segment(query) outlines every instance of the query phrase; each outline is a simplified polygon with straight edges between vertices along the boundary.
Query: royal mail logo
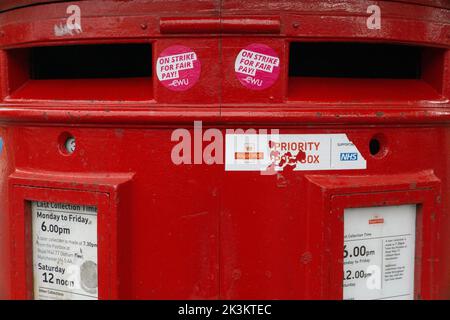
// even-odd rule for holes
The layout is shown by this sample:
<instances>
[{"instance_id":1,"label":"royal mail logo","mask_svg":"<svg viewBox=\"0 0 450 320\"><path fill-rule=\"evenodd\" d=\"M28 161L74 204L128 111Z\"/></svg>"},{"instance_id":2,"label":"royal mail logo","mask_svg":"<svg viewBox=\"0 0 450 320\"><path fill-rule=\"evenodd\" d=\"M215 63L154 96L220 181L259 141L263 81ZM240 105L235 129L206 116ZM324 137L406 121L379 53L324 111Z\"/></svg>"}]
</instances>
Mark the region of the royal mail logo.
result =
<instances>
[{"instance_id":1,"label":"royal mail logo","mask_svg":"<svg viewBox=\"0 0 450 320\"><path fill-rule=\"evenodd\" d=\"M256 151L256 145L253 143L248 143L248 142L243 145L244 152L235 152L234 156L235 160L260 160L264 159L264 152L260 152Z\"/></svg>"},{"instance_id":2,"label":"royal mail logo","mask_svg":"<svg viewBox=\"0 0 450 320\"><path fill-rule=\"evenodd\" d=\"M370 224L368 225L377 224L383 224L384 222L384 218L382 217L376 217L369 219L368 223Z\"/></svg>"},{"instance_id":3,"label":"royal mail logo","mask_svg":"<svg viewBox=\"0 0 450 320\"><path fill-rule=\"evenodd\" d=\"M245 143L244 146L244 148L246 152L250 152L254 150L255 150L255 144L251 143Z\"/></svg>"},{"instance_id":4,"label":"royal mail logo","mask_svg":"<svg viewBox=\"0 0 450 320\"><path fill-rule=\"evenodd\" d=\"M264 159L264 153L262 152L235 152L235 159L238 160L260 160Z\"/></svg>"}]
</instances>

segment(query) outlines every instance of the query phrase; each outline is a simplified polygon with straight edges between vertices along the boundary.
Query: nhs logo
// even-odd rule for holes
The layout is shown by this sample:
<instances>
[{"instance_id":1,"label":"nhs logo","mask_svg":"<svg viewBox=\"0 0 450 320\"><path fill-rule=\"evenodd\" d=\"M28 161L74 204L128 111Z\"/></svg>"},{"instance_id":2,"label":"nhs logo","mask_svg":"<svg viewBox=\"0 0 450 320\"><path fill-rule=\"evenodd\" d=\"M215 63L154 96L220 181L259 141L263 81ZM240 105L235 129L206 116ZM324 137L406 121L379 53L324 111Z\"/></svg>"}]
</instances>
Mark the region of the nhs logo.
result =
<instances>
[{"instance_id":1,"label":"nhs logo","mask_svg":"<svg viewBox=\"0 0 450 320\"><path fill-rule=\"evenodd\" d=\"M340 161L357 161L358 159L358 154L356 153L340 153Z\"/></svg>"}]
</instances>

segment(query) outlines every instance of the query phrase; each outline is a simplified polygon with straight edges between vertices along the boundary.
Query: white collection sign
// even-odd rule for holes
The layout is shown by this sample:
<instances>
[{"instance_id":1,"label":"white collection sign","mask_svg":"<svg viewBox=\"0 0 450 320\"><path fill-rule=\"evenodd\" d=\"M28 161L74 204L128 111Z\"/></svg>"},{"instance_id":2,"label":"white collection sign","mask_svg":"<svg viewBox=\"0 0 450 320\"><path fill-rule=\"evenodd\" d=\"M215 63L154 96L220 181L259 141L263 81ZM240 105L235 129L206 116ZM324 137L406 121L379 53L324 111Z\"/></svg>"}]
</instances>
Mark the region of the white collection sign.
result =
<instances>
[{"instance_id":1,"label":"white collection sign","mask_svg":"<svg viewBox=\"0 0 450 320\"><path fill-rule=\"evenodd\" d=\"M343 295L344 299L350 299L373 300L378 299L405 300L414 298L414 270L415 248L416 218L416 205L393 206L344 209L344 266Z\"/></svg>"},{"instance_id":2,"label":"white collection sign","mask_svg":"<svg viewBox=\"0 0 450 320\"><path fill-rule=\"evenodd\" d=\"M31 203L34 291L34 298L42 300L52 299L61 300L93 300L98 299L97 236L97 208L91 206L35 201Z\"/></svg>"}]
</instances>

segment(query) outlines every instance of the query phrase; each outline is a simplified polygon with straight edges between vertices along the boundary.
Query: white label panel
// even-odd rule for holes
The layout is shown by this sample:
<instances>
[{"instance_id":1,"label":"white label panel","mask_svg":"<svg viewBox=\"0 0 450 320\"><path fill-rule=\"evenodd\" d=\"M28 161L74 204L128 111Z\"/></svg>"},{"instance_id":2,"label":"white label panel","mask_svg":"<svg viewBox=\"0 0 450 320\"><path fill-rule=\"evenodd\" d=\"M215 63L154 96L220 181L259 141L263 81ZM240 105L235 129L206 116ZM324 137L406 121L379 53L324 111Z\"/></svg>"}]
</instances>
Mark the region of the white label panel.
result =
<instances>
[{"instance_id":1,"label":"white label panel","mask_svg":"<svg viewBox=\"0 0 450 320\"><path fill-rule=\"evenodd\" d=\"M36 201L31 203L32 228L33 266L34 292L34 298L42 300L52 299L59 300L98 300L97 233L97 207L90 206Z\"/></svg>"},{"instance_id":2,"label":"white label panel","mask_svg":"<svg viewBox=\"0 0 450 320\"><path fill-rule=\"evenodd\" d=\"M278 171L289 170L298 171L323 170L366 169L366 161L356 147L348 138L346 134L312 134L308 135L294 134L230 134L226 133L225 168L226 171Z\"/></svg>"},{"instance_id":3,"label":"white label panel","mask_svg":"<svg viewBox=\"0 0 450 320\"><path fill-rule=\"evenodd\" d=\"M409 300L414 298L414 269L415 247L416 217L416 205L393 206L344 209L344 264L343 299L372 300L376 299Z\"/></svg>"}]
</instances>

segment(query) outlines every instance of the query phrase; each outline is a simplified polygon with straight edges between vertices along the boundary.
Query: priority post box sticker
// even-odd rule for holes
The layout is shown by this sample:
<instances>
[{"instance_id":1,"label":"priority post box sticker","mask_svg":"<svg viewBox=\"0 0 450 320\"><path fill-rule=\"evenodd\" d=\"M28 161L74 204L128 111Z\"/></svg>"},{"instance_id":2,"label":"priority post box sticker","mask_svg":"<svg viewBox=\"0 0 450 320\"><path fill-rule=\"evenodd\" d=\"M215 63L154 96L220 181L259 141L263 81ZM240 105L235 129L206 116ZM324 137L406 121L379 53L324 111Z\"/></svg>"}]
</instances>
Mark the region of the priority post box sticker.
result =
<instances>
[{"instance_id":1,"label":"priority post box sticker","mask_svg":"<svg viewBox=\"0 0 450 320\"><path fill-rule=\"evenodd\" d=\"M169 47L162 51L157 60L156 70L157 72L157 76L162 85L171 90L176 91L185 91L192 87L199 79L201 71L201 64L196 53L192 49L185 46L177 45Z\"/></svg>"},{"instance_id":2,"label":"priority post box sticker","mask_svg":"<svg viewBox=\"0 0 450 320\"><path fill-rule=\"evenodd\" d=\"M94 206L38 201L31 202L32 243L33 259L34 298L40 300L94 300L98 299L97 211Z\"/></svg>"},{"instance_id":3,"label":"priority post box sticker","mask_svg":"<svg viewBox=\"0 0 450 320\"><path fill-rule=\"evenodd\" d=\"M252 90L262 90L272 86L274 82L278 79L280 71L280 60L276 52L270 47L264 44L254 43L241 50L235 60L235 72L236 76L242 85Z\"/></svg>"},{"instance_id":4,"label":"priority post box sticker","mask_svg":"<svg viewBox=\"0 0 450 320\"><path fill-rule=\"evenodd\" d=\"M227 134L225 141L225 171L293 171L328 170L366 169L366 161L357 148L348 138L346 134L311 134L307 135L295 134Z\"/></svg>"},{"instance_id":5,"label":"priority post box sticker","mask_svg":"<svg viewBox=\"0 0 450 320\"><path fill-rule=\"evenodd\" d=\"M344 260L343 275L343 298L347 300L412 300L414 296L414 271L415 249L416 217L416 205L392 206L360 208L349 208L344 210L344 249L343 256Z\"/></svg>"}]
</instances>

